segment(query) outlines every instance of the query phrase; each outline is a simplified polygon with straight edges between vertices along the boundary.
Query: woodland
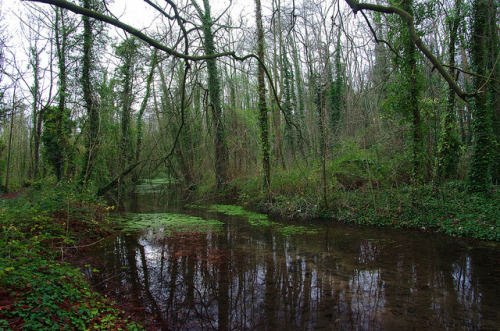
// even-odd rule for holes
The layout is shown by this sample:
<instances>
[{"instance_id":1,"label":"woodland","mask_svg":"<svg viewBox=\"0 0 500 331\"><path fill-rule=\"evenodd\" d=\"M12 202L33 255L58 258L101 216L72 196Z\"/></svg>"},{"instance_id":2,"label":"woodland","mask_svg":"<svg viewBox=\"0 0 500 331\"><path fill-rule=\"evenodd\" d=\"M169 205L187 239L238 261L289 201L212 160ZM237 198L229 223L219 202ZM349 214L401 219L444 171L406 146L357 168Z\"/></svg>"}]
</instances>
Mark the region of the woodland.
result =
<instances>
[{"instance_id":1,"label":"woodland","mask_svg":"<svg viewBox=\"0 0 500 331\"><path fill-rule=\"evenodd\" d=\"M365 2L354 0L276 0L247 2L198 0L146 0L137 2L113 0L26 0L0 3L0 184L4 194L0 200L0 328L49 328L92 329L100 327L140 329L119 307L90 289L79 272L60 261L71 261L76 248L87 248L111 233L110 209L100 197L107 196L110 201L119 201L143 182L158 180L180 186L185 192L217 201L227 199L246 208L286 219L309 219L414 229L495 241L500 241L500 4L498 0L381 0Z\"/></svg>"},{"instance_id":2,"label":"woodland","mask_svg":"<svg viewBox=\"0 0 500 331\"><path fill-rule=\"evenodd\" d=\"M120 20L107 1L38 0L25 2L16 22L2 20L1 67L1 179L5 193L48 183L75 182L71 189L85 189L101 195L111 192L124 195L143 179L167 178L191 189L231 196L268 212L295 217L322 216L387 224L392 216L408 211L408 224L436 213L436 218L480 214L475 220L497 222L495 205L500 177L500 69L498 0L414 1L363 3L354 0L289 2L277 0L245 6L230 2L213 10L210 1L145 1L142 8L150 14L143 27L134 27ZM23 43L9 34L5 24L20 24Z\"/></svg>"}]
</instances>

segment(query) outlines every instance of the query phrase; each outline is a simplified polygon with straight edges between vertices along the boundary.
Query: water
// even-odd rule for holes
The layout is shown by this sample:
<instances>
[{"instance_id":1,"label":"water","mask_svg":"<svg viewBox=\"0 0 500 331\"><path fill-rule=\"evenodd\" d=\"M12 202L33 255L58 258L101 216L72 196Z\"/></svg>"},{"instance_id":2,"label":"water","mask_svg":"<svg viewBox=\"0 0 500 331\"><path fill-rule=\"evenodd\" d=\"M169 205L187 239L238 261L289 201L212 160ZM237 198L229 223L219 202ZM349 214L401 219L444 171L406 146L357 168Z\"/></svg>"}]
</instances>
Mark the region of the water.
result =
<instances>
[{"instance_id":1,"label":"water","mask_svg":"<svg viewBox=\"0 0 500 331\"><path fill-rule=\"evenodd\" d=\"M121 234L108 240L89 254L93 257L92 266L85 269L86 276L99 290L132 305L158 329L181 330L370 330L469 329L500 330L500 247L492 243L473 241L411 231L352 226L325 221L308 224L309 228L318 229L317 233L302 233L286 235L279 231L280 223L273 227L252 225L246 218L212 213L205 209L184 209L176 194L140 194L126 203L123 210L144 213L167 212L184 213L222 221L223 225L219 232L165 234L160 228Z\"/></svg>"}]
</instances>

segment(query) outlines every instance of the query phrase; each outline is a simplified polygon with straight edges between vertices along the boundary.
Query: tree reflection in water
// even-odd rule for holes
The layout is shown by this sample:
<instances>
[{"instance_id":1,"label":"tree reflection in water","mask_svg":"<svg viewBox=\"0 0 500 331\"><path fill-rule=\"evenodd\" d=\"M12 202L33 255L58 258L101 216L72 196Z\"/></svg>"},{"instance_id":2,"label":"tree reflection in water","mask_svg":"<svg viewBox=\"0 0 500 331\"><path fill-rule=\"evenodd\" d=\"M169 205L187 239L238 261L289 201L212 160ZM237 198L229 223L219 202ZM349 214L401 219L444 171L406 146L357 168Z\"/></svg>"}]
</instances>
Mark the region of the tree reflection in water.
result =
<instances>
[{"instance_id":1,"label":"tree reflection in water","mask_svg":"<svg viewBox=\"0 0 500 331\"><path fill-rule=\"evenodd\" d=\"M448 238L416 233L368 228L356 228L330 224L318 234L284 236L264 228L253 227L239 217L220 216L225 225L220 233L188 233L165 236L161 230L150 229L141 233L120 235L93 252L100 272L92 272L93 266L86 269L86 275L97 288L138 307L144 307L144 318L153 319L164 329L217 329L222 330L295 329L330 329L369 330L403 328L454 329L500 329L499 250L481 243L464 243Z\"/></svg>"}]
</instances>

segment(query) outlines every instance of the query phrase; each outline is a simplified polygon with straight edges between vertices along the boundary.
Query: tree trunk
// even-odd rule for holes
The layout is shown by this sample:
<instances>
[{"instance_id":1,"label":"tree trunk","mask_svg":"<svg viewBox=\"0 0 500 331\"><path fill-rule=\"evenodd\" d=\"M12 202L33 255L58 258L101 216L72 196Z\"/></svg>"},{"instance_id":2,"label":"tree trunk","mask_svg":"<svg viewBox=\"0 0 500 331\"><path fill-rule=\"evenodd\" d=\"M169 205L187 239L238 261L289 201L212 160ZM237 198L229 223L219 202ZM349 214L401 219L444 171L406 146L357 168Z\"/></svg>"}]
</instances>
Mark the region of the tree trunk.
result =
<instances>
[{"instance_id":1,"label":"tree trunk","mask_svg":"<svg viewBox=\"0 0 500 331\"><path fill-rule=\"evenodd\" d=\"M258 67L258 76L259 112L262 152L262 164L264 172L264 180L263 185L267 191L270 187L270 154L269 131L268 113L266 103L265 77L265 73L263 65L265 59L264 54L264 33L262 19L262 12L260 0L255 0L256 8L257 39L258 45L257 55L261 62Z\"/></svg>"},{"instance_id":2,"label":"tree trunk","mask_svg":"<svg viewBox=\"0 0 500 331\"><path fill-rule=\"evenodd\" d=\"M228 155L226 137L226 132L223 118L221 98L220 94L221 92L220 81L217 69L216 58L211 58L206 60L208 75L208 89L213 119L215 158L215 166L216 188L219 191L223 191L227 184L227 177ZM204 43L205 53L207 56L215 54L215 50L214 35L212 31L213 22L211 16L210 5L208 0L203 0L204 7L204 11L193 1L200 15L202 22L202 28L204 35Z\"/></svg>"},{"instance_id":3,"label":"tree trunk","mask_svg":"<svg viewBox=\"0 0 500 331\"><path fill-rule=\"evenodd\" d=\"M489 54L487 44L487 39L489 26L488 22L489 6L488 0L474 0L473 5L471 49L471 62L473 70L478 76L474 76L473 79L474 88L479 91L477 95L472 101L472 116L474 120L473 125L474 142L473 151L469 173L469 189L473 192L485 192L489 190L491 184L490 173L493 149L492 130L492 114L488 98L488 90L485 85L485 77L489 76L488 58Z\"/></svg>"},{"instance_id":4,"label":"tree trunk","mask_svg":"<svg viewBox=\"0 0 500 331\"><path fill-rule=\"evenodd\" d=\"M92 95L92 90L91 75L93 34L92 25L88 16L82 16L83 26L83 49L81 82L83 91L84 105L87 112L87 119L88 123L86 145L86 152L82 172L81 179L84 184L90 179L92 178L93 169L95 165L99 142L99 116L98 107L94 102ZM91 9L91 0L83 0L83 7L87 9Z\"/></svg>"},{"instance_id":5,"label":"tree trunk","mask_svg":"<svg viewBox=\"0 0 500 331\"><path fill-rule=\"evenodd\" d=\"M438 160L438 177L441 181L448 177L454 176L457 170L459 142L456 133L456 114L455 110L456 98L455 93L450 85L448 91L448 102L443 121L441 138L440 142ZM453 78L455 74L454 66L455 67L456 42L460 20L461 4L461 0L455 0L455 9L452 20L449 24L450 35L449 50L449 56L450 74Z\"/></svg>"}]
</instances>

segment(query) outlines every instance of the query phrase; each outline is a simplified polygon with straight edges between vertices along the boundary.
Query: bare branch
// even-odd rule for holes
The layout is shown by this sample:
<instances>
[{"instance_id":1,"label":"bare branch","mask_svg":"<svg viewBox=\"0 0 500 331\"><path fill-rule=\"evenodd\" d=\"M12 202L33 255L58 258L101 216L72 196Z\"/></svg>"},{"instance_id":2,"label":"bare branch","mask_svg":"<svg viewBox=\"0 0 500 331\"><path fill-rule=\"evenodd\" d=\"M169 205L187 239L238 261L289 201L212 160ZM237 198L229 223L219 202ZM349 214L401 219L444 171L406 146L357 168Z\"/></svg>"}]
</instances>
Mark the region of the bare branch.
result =
<instances>
[{"instance_id":1,"label":"bare branch","mask_svg":"<svg viewBox=\"0 0 500 331\"><path fill-rule=\"evenodd\" d=\"M142 40L153 47L163 51L170 55L187 60L196 61L204 60L226 56L231 56L239 61L243 61L252 58L257 59L257 56L253 54L249 54L241 57L237 56L235 52L223 52L210 55L196 56L191 56L177 51L164 45L135 28L109 16L87 9L64 0L22 0L29 2L39 2L54 5L68 10L81 15L87 16L112 25L126 31Z\"/></svg>"},{"instance_id":2,"label":"bare branch","mask_svg":"<svg viewBox=\"0 0 500 331\"><path fill-rule=\"evenodd\" d=\"M407 24L411 38L414 43L433 65L449 85L452 90L461 98L465 100L466 98L475 96L477 94L464 92L450 74L439 61L424 44L416 32L413 17L406 11L400 8L392 6L386 6L367 3L360 3L356 0L345 0L355 14L360 11L367 10L389 14L395 14L401 17Z\"/></svg>"}]
</instances>

